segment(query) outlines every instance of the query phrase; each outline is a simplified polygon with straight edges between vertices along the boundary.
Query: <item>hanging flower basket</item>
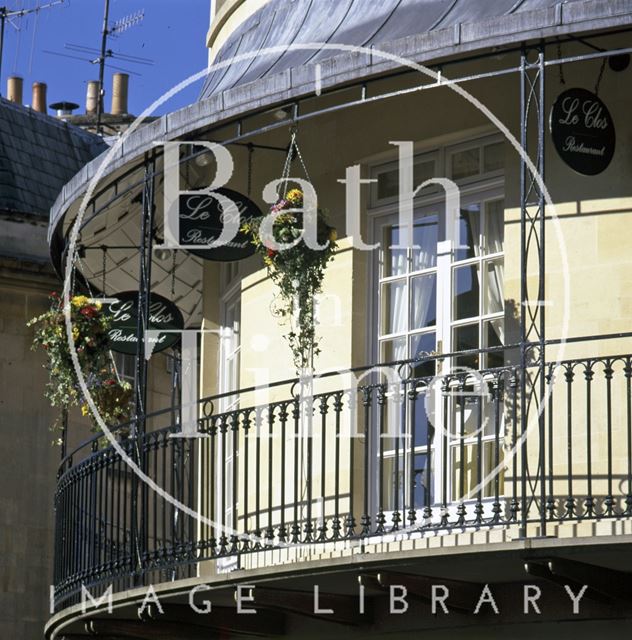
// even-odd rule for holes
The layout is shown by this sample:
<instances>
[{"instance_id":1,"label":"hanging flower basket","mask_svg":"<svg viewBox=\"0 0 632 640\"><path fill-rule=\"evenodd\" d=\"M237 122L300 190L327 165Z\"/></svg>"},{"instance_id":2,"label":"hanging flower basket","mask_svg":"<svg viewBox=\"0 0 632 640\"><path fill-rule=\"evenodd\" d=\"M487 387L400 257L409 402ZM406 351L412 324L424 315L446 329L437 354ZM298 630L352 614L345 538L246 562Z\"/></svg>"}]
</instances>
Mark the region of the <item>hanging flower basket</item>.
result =
<instances>
[{"instance_id":1,"label":"hanging flower basket","mask_svg":"<svg viewBox=\"0 0 632 640\"><path fill-rule=\"evenodd\" d=\"M261 219L250 220L242 226L242 231L248 235L267 268L269 276L280 291L274 306L274 313L291 326L285 337L292 352L294 365L298 371L313 367L313 358L320 353L315 327L315 296L321 292L326 266L332 259L337 246L337 233L335 228L328 225L324 214L319 210L317 216L317 243L325 248L315 249L307 245L303 239L292 247L280 250L273 250L265 244L260 233ZM300 189L292 189L272 207L271 211L279 214L274 221L272 236L277 244L289 244L300 238L304 229L302 208L304 195Z\"/></svg>"},{"instance_id":2,"label":"hanging flower basket","mask_svg":"<svg viewBox=\"0 0 632 640\"><path fill-rule=\"evenodd\" d=\"M134 395L132 386L128 382L111 377L111 372L104 372L104 378L94 380L90 390L91 395L98 409L101 418L108 426L128 422L131 416L131 409ZM98 425L94 419L87 404L81 406L82 415L91 415L94 425L98 430ZM125 433L117 432L123 436L128 435L129 429Z\"/></svg>"},{"instance_id":3,"label":"hanging flower basket","mask_svg":"<svg viewBox=\"0 0 632 640\"><path fill-rule=\"evenodd\" d=\"M100 304L91 302L86 296L78 295L71 298L70 309L72 333L76 355L87 385L105 422L111 424L128 421L131 415L132 388L128 383L118 380L114 371L108 344L109 317L104 313ZM69 347L62 299L54 292L50 297L50 309L28 322L27 326L36 327L32 349L42 348L46 352L47 360L45 364L49 377L45 392L45 396L53 406L65 410L81 406L82 415L89 415L89 407L83 403L82 391L79 386ZM59 426L59 419L52 426L53 430ZM93 423L96 429L97 424L93 417Z\"/></svg>"}]
</instances>

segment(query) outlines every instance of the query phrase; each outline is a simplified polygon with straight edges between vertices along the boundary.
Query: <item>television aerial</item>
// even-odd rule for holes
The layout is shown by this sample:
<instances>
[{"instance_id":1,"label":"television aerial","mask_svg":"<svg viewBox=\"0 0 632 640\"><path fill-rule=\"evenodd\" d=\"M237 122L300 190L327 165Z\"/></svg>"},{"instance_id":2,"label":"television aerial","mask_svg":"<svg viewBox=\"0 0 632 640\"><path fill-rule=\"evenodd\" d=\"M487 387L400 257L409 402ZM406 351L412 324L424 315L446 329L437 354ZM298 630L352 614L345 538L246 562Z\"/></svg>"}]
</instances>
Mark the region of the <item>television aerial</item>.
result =
<instances>
[{"instance_id":1,"label":"television aerial","mask_svg":"<svg viewBox=\"0 0 632 640\"><path fill-rule=\"evenodd\" d=\"M102 134L102 127L101 122L104 109L104 76L105 66L134 75L141 75L136 72L123 67L111 64L108 60L120 61L124 64L153 65L152 59L116 52L107 46L110 37L116 37L133 27L138 26L145 18L145 10L139 10L124 17L111 24L109 19L110 7L110 0L104 0L104 15L101 33L101 45L99 49L77 44L67 43L64 47L69 53L46 51L46 53L84 61L99 66L99 97L97 101L96 128L98 134Z\"/></svg>"},{"instance_id":2,"label":"television aerial","mask_svg":"<svg viewBox=\"0 0 632 640\"><path fill-rule=\"evenodd\" d=\"M15 22L18 19L31 14L37 14L41 11L62 4L67 0L52 0L44 5L37 4L37 6L29 9L10 9L5 6L0 6L0 78L2 71L2 65L4 49L4 39L5 27L7 20L17 31L19 28ZM1 96L1 88L0 93Z\"/></svg>"}]
</instances>

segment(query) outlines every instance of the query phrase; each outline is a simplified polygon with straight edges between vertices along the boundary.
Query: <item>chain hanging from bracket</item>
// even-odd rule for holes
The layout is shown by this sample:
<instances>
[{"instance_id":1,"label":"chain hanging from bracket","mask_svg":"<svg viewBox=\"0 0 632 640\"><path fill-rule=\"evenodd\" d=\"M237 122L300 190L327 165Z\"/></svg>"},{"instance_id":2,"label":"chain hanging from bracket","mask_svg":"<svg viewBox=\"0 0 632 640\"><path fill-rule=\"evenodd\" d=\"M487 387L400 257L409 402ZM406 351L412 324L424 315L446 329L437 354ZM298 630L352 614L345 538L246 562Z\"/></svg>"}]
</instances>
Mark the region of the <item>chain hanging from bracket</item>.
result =
<instances>
[{"instance_id":1,"label":"chain hanging from bracket","mask_svg":"<svg viewBox=\"0 0 632 640\"><path fill-rule=\"evenodd\" d=\"M559 63L558 67L559 75L559 80L561 85L566 85L566 82L563 69L563 65ZM562 58L562 49L561 44L558 40L557 47L557 56L560 61Z\"/></svg>"},{"instance_id":2,"label":"chain hanging from bracket","mask_svg":"<svg viewBox=\"0 0 632 640\"><path fill-rule=\"evenodd\" d=\"M247 194L250 198L252 190L252 181L253 165L254 145L251 143L249 143L247 149L248 147L248 153L247 176Z\"/></svg>"},{"instance_id":3,"label":"chain hanging from bracket","mask_svg":"<svg viewBox=\"0 0 632 640\"><path fill-rule=\"evenodd\" d=\"M175 277L177 262L176 250L174 248L172 251L172 257L171 280L171 291L172 303L175 296L175 285L176 275Z\"/></svg>"},{"instance_id":4,"label":"chain hanging from bracket","mask_svg":"<svg viewBox=\"0 0 632 640\"><path fill-rule=\"evenodd\" d=\"M307 181L311 183L311 179L305 164L297 141L298 128L295 124L290 130L291 136L286 158L284 164L281 177L283 188L283 199L287 196L290 179L290 173L293 162L297 157L299 161Z\"/></svg>"}]
</instances>

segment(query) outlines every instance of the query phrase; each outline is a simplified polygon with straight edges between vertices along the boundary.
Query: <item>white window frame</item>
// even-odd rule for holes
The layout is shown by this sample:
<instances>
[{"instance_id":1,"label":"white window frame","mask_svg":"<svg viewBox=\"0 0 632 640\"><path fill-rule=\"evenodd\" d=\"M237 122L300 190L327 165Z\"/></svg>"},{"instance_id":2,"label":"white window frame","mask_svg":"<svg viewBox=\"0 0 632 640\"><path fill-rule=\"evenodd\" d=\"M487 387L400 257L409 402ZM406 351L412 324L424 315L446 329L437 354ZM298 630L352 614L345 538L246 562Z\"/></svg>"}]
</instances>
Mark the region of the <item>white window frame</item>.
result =
<instances>
[{"instance_id":1,"label":"white window frame","mask_svg":"<svg viewBox=\"0 0 632 640\"><path fill-rule=\"evenodd\" d=\"M458 152L478 148L480 173L455 181L461 190L462 206L471 203L504 199L504 169L483 173L483 148L504 142L500 135L486 135L414 154L414 165L431 159L435 159L436 176L444 175L451 178L452 157ZM435 326L437 351L447 353L452 351L452 334L455 326L479 322L479 349L483 345L481 333L485 320L505 315L501 313L454 321L454 309L453 280L455 267L477 262L482 265L484 260L504 256L504 250L498 254L482 255L462 261L453 262L452 251L457 239L450 238L439 244L437 250L437 321ZM378 251L379 258L369 261L369 280L372 290L369 300L368 326L369 352L372 362L381 362L380 343L387 337L380 334L380 290L383 280L380 273L383 252L381 247ZM377 200L377 186L374 182L370 191L368 214L370 234L370 243L383 242L383 230L386 220L396 218L398 211L398 201L397 196ZM432 506L441 502L443 490L443 438L435 435L432 450ZM433 208L441 215L445 210L445 195L442 189L430 187L422 191L415 200L415 213L429 211ZM451 513L459 503L453 497L452 477L454 473L451 458L454 445L449 440L447 453L448 467L446 474L446 492ZM397 158L389 162L382 162L369 166L369 176L376 179L380 172L397 169ZM400 471L404 478L410 478L410 464L415 463L410 458L407 442L403 439L402 444L406 452L402 457L404 469ZM435 402L438 411L437 422L444 425L443 402ZM416 444L413 455L426 454L427 446ZM441 282L449 282L450 295L446 301L444 287L439 286ZM485 517L491 513L490 499L485 499ZM444 360L442 370L436 374L446 373L451 364ZM443 322L439 316L439 308L448 316ZM421 520L423 508L417 508L417 521ZM406 331L405 335L407 342L414 333ZM484 287L483 280L484 275L481 270L480 287ZM448 229L454 229L455 225L447 221ZM376 459L377 451L372 451L372 460ZM483 437L482 447L490 437ZM406 495L406 511L410 508ZM401 513L404 525L406 513ZM376 491L371 492L377 502ZM418 274L407 273L407 278ZM465 439L466 446L472 443ZM467 504L476 500L465 500Z\"/></svg>"}]
</instances>

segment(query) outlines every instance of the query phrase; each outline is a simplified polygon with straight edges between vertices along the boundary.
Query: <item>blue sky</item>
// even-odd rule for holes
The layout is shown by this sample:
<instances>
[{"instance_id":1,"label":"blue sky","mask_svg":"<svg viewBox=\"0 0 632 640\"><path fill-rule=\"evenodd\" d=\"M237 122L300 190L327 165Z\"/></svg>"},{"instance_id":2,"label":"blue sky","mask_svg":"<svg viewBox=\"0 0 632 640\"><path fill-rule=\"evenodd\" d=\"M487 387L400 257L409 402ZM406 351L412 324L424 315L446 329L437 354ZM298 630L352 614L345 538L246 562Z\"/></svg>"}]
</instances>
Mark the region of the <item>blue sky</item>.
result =
<instances>
[{"instance_id":1,"label":"blue sky","mask_svg":"<svg viewBox=\"0 0 632 640\"><path fill-rule=\"evenodd\" d=\"M6 95L6 80L9 75L14 74L24 77L24 103L30 104L32 82L39 81L48 83L48 103L65 100L81 104L79 112L84 112L86 86L87 80L98 79L98 66L88 62L46 53L50 51L82 58L97 57L67 49L67 44L99 49L104 0L66 0L63 4L15 21L19 31L7 23L1 76L2 95ZM142 23L109 40L109 48L123 54L152 59L155 64L151 66L111 60L112 64L142 75L130 75L130 113L139 114L157 98L180 81L204 68L207 60L205 37L209 26L210 0L110 0L110 18L112 22L143 9L146 15ZM197 83L163 105L156 113L165 113L195 101L201 85ZM7 0L6 5L11 9L30 8L47 3L51 0ZM105 85L106 92L105 105L109 111L111 93L111 77L115 70L106 66Z\"/></svg>"}]
</instances>

